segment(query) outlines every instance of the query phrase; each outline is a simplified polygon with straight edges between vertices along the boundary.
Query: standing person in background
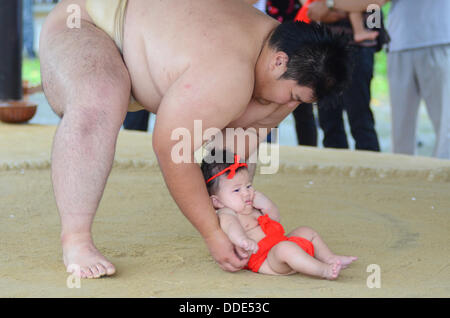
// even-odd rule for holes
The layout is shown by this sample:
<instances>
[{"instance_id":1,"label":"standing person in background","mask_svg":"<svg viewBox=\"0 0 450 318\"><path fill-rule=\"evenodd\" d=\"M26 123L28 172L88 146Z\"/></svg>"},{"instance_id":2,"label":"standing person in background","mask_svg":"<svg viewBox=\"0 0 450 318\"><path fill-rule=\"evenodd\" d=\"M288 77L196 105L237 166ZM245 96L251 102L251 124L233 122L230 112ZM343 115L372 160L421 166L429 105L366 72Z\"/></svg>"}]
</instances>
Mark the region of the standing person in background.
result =
<instances>
[{"instance_id":1,"label":"standing person in background","mask_svg":"<svg viewBox=\"0 0 450 318\"><path fill-rule=\"evenodd\" d=\"M337 11L330 7L323 10L325 1L317 1L312 3L308 7L308 16L311 20L324 23L334 32L338 33L343 32L349 35L349 45L351 46L354 65L350 84L339 99L333 102L320 102L318 108L320 126L324 133L324 138L323 143L324 147L349 149L343 118L343 111L346 111L349 122L352 135L355 141L355 148L358 150L380 151L379 141L375 128L375 123L373 114L370 108L371 93L370 88L373 75L374 55L376 51L381 50L382 46L390 40L381 20L381 27L371 32L378 32L378 36L376 40L366 40L358 43L354 41L354 32L347 13L342 11ZM335 1L326 1L327 5L331 4ZM355 7L355 11L360 9Z\"/></svg>"},{"instance_id":2,"label":"standing person in background","mask_svg":"<svg viewBox=\"0 0 450 318\"><path fill-rule=\"evenodd\" d=\"M264 13L266 13L266 2L268 1L264 0L258 0L254 1L256 0L252 1L254 2L253 6L259 10Z\"/></svg>"},{"instance_id":3,"label":"standing person in background","mask_svg":"<svg viewBox=\"0 0 450 318\"><path fill-rule=\"evenodd\" d=\"M364 17L361 12L348 12L348 18L351 24L353 31L353 38L355 42L361 42L365 40L375 40L379 33L376 31L369 30L365 28ZM308 23L311 21L307 14L309 5L314 2L318 1L320 0L300 0L303 4L302 8L299 11L296 17L296 21L302 21Z\"/></svg>"},{"instance_id":4,"label":"standing person in background","mask_svg":"<svg viewBox=\"0 0 450 318\"><path fill-rule=\"evenodd\" d=\"M23 0L23 39L25 51L27 57L32 59L36 58L36 54L34 50L34 33L33 10L33 0Z\"/></svg>"},{"instance_id":5,"label":"standing person in background","mask_svg":"<svg viewBox=\"0 0 450 318\"><path fill-rule=\"evenodd\" d=\"M148 130L148 126L150 115L150 113L146 110L138 110L140 111L132 112L128 112L123 123L124 129L129 130L146 131Z\"/></svg>"},{"instance_id":6,"label":"standing person in background","mask_svg":"<svg viewBox=\"0 0 450 318\"><path fill-rule=\"evenodd\" d=\"M433 156L450 160L450 1L446 0L425 1L421 0L392 0L389 16L388 29L391 35L392 40L389 46L388 61L388 72L390 91L392 122L392 139L393 153L415 154L417 117L421 98L425 100L427 110L435 131L436 139Z\"/></svg>"}]
</instances>

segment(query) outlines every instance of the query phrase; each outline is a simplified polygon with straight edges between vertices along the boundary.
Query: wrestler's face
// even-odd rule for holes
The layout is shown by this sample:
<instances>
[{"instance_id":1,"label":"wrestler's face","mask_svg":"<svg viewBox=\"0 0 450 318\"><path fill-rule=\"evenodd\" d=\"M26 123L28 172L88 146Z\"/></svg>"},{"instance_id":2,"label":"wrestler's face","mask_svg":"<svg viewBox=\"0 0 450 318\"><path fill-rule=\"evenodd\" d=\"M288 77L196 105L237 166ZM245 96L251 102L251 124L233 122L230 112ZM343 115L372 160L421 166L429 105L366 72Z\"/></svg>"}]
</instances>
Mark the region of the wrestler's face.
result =
<instances>
[{"instance_id":1,"label":"wrestler's face","mask_svg":"<svg viewBox=\"0 0 450 318\"><path fill-rule=\"evenodd\" d=\"M226 177L228 176L221 176L219 182L219 187L217 193L211 196L213 201L214 208L222 208L226 207L232 209L237 213L246 214L251 212L252 210L254 194L255 192L249 179L249 174L247 169L240 169L231 180Z\"/></svg>"},{"instance_id":2,"label":"wrestler's face","mask_svg":"<svg viewBox=\"0 0 450 318\"><path fill-rule=\"evenodd\" d=\"M289 105L290 107L294 107L302 103L311 103L315 101L313 97L314 96L312 88L307 87L298 85L295 80L279 79L272 82L271 86L266 89L264 94L266 97L265 99L277 104L284 105Z\"/></svg>"},{"instance_id":3,"label":"wrestler's face","mask_svg":"<svg viewBox=\"0 0 450 318\"><path fill-rule=\"evenodd\" d=\"M310 103L315 102L314 93L313 89L306 86L301 86L295 80L282 78L287 69L288 56L283 52L278 52L270 55L266 64L261 63L255 73L255 80L254 97L262 103L264 104L275 103L281 105L286 105L294 107L302 103Z\"/></svg>"}]
</instances>

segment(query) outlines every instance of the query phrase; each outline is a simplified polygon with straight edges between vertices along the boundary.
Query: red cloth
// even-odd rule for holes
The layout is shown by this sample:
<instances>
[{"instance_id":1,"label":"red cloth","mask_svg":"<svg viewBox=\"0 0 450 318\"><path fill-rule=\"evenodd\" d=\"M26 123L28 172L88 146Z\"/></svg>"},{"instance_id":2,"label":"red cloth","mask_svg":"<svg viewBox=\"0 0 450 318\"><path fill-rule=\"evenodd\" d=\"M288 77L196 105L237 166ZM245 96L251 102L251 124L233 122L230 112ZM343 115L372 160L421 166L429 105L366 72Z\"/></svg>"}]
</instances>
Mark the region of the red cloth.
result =
<instances>
[{"instance_id":1,"label":"red cloth","mask_svg":"<svg viewBox=\"0 0 450 318\"><path fill-rule=\"evenodd\" d=\"M227 177L228 179L232 179L235 175L237 169L243 166L246 167L248 167L249 166L245 163L239 163L240 158L238 155L234 155L234 159L235 161L234 163L218 173L207 180L206 183L208 183L215 178L223 174L228 171L230 171Z\"/></svg>"},{"instance_id":2,"label":"red cloth","mask_svg":"<svg viewBox=\"0 0 450 318\"><path fill-rule=\"evenodd\" d=\"M251 270L254 272L258 272L261 266L265 260L271 248L280 242L285 241L290 241L295 243L311 256L314 257L314 247L312 243L305 238L297 237L286 237L284 234L284 229L281 224L273 220L266 214L258 218L258 222L266 236L258 242L259 249L257 253L252 255L250 258L246 268Z\"/></svg>"},{"instance_id":3,"label":"red cloth","mask_svg":"<svg viewBox=\"0 0 450 318\"><path fill-rule=\"evenodd\" d=\"M311 21L308 17L308 8L311 3L318 0L307 0L307 1L298 12L295 18L295 21L301 21L306 23L310 23Z\"/></svg>"}]
</instances>

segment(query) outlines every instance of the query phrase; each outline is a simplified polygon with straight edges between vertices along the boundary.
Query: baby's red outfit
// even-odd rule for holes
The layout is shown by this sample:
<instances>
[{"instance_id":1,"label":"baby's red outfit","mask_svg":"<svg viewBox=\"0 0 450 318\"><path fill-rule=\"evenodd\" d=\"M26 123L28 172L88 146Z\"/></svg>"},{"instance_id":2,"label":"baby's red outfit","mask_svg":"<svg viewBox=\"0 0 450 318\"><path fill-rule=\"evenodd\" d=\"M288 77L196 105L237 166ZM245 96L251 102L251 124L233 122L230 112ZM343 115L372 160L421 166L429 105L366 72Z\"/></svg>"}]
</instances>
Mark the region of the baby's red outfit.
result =
<instances>
[{"instance_id":1,"label":"baby's red outfit","mask_svg":"<svg viewBox=\"0 0 450 318\"><path fill-rule=\"evenodd\" d=\"M273 220L266 214L258 217L258 222L266 236L258 242L259 249L257 253L252 255L250 258L246 268L251 270L257 272L265 260L271 248L277 244L282 241L290 241L295 243L311 256L314 257L314 247L312 243L308 240L304 238L300 237L287 237L284 235L285 231L281 224Z\"/></svg>"}]
</instances>

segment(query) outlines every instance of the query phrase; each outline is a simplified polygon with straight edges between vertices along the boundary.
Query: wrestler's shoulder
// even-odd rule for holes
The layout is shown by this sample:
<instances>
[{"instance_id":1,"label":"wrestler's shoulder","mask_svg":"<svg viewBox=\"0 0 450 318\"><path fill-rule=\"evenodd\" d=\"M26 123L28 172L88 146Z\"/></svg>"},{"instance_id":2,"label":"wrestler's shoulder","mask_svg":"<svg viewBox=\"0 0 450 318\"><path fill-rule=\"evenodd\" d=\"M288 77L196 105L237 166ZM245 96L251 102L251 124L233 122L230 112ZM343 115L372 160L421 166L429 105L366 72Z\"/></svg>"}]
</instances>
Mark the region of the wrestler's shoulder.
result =
<instances>
[{"instance_id":1,"label":"wrestler's shoulder","mask_svg":"<svg viewBox=\"0 0 450 318\"><path fill-rule=\"evenodd\" d=\"M245 91L250 90L252 91L254 83L254 62L247 58L236 58L224 55L216 55L208 59L198 60L190 64L188 69L183 75L185 79L203 83L203 87L215 87L219 90L224 89L229 95L229 89L233 89L239 91Z\"/></svg>"}]
</instances>

